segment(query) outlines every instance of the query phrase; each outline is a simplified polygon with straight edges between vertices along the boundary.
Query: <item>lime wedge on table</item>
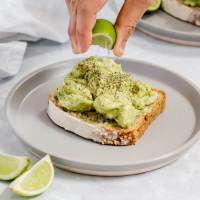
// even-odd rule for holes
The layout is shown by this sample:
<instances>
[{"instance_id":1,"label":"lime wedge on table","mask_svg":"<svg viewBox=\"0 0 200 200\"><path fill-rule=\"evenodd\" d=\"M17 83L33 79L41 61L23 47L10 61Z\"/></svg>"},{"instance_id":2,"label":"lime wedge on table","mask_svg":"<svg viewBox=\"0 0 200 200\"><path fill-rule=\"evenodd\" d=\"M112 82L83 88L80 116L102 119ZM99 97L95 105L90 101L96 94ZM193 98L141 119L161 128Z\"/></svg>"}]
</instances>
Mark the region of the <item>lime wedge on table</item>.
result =
<instances>
[{"instance_id":1,"label":"lime wedge on table","mask_svg":"<svg viewBox=\"0 0 200 200\"><path fill-rule=\"evenodd\" d=\"M147 11L148 12L153 12L159 9L161 4L161 0L153 0L152 4L150 6Z\"/></svg>"},{"instance_id":2,"label":"lime wedge on table","mask_svg":"<svg viewBox=\"0 0 200 200\"><path fill-rule=\"evenodd\" d=\"M98 45L104 48L109 49L113 49L114 45L116 41L117 36L115 28L111 22L107 20L103 19L98 19L97 18L96 23L92 31L92 44L94 45Z\"/></svg>"},{"instance_id":3,"label":"lime wedge on table","mask_svg":"<svg viewBox=\"0 0 200 200\"><path fill-rule=\"evenodd\" d=\"M28 171L24 173L24 174L13 181L9 186L9 188L17 194L21 196L33 196L38 195L42 193L49 187L53 180L54 176L54 170L50 157L47 155L37 163Z\"/></svg>"},{"instance_id":4,"label":"lime wedge on table","mask_svg":"<svg viewBox=\"0 0 200 200\"><path fill-rule=\"evenodd\" d=\"M27 170L31 163L31 158L23 156L14 156L6 154L0 154L0 180L11 180L15 178L21 174L25 171Z\"/></svg>"}]
</instances>

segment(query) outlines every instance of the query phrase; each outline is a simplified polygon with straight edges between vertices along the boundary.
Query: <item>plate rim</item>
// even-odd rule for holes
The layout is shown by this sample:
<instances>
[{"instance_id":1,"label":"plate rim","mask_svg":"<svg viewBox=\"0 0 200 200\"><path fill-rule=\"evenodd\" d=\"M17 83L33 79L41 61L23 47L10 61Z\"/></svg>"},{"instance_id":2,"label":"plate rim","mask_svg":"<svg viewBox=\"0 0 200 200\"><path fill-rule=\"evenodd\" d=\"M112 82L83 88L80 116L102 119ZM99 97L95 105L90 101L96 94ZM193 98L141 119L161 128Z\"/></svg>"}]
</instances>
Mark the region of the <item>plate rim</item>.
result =
<instances>
[{"instance_id":1,"label":"plate rim","mask_svg":"<svg viewBox=\"0 0 200 200\"><path fill-rule=\"evenodd\" d=\"M162 30L167 33L169 33L181 35L187 37L196 38L200 38L200 36L199 35L195 33L196 34L191 34L184 31L183 32L174 30L172 31L171 31L168 29L162 28L164 29L160 29L156 26L154 26L148 23L142 18L141 19L138 25L141 26L141 25L144 26L148 26L148 28L153 28L158 30ZM162 10L159 10L162 12L177 20L187 24L189 25L193 25L188 22L178 19L175 17ZM195 25L192 26L196 27ZM199 29L200 31L200 26ZM154 14L156 14L155 12Z\"/></svg>"},{"instance_id":2,"label":"plate rim","mask_svg":"<svg viewBox=\"0 0 200 200\"><path fill-rule=\"evenodd\" d=\"M169 165L174 162L179 158L176 157L166 162L162 162L161 164L154 165L147 168L143 168L138 170L136 169L118 170L104 170L90 169L80 168L72 166L67 166L62 163L57 162L53 160L55 166L61 169L67 170L72 172L75 173L90 175L97 176L102 176L106 177L111 176L126 176L136 174L140 174L145 172L149 172L166 166ZM44 156L42 154L35 151L29 147L27 147L29 152L38 158L42 158Z\"/></svg>"},{"instance_id":3,"label":"plate rim","mask_svg":"<svg viewBox=\"0 0 200 200\"><path fill-rule=\"evenodd\" d=\"M33 76L37 74L50 68L55 68L56 65L67 62L77 62L87 57L88 56L83 57L68 59L47 65L33 71L27 74L16 83L11 89L8 94L7 99L6 97L5 109L7 120L14 133L16 137L24 143L31 147L31 148L36 149L43 153L46 153L36 148L30 144L25 141L20 135L20 134L15 127L10 116L12 115L9 112L9 108L13 98L13 96L19 87L27 80ZM177 156L180 155L186 151L196 142L200 139L200 130L196 132L196 134L181 145L172 151L161 156L150 159L147 160L134 163L124 164L114 164L116 165L103 163L102 162L100 166L106 168L106 167L113 168L120 168L127 167L131 169L134 166L142 166L155 163L155 162L160 161L168 160L169 159ZM199 87L194 83L192 81L173 70L165 67L161 65L156 64L137 59L129 58L118 58L111 56L107 56L107 57L115 59L116 61L121 60L127 61L130 62L135 62L153 67L155 68L153 69L160 69L164 71L164 72L171 73L183 80L185 81L194 88L196 92L200 95L200 87ZM95 167L99 166L99 164L95 164L90 162L82 162L75 160L68 160L54 154L51 154L51 156L55 157L62 160L66 162L74 163L76 165L81 165Z\"/></svg>"}]
</instances>

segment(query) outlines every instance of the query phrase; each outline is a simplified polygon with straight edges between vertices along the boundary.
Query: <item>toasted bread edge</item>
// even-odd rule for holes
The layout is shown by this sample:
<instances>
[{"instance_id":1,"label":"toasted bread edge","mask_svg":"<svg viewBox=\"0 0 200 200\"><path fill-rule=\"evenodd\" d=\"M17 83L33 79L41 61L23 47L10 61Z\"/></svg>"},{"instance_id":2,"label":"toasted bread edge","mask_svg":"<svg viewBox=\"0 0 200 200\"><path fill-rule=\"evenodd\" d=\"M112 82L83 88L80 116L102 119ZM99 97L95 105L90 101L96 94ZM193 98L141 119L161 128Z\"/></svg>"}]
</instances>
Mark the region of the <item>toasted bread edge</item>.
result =
<instances>
[{"instance_id":1,"label":"toasted bread edge","mask_svg":"<svg viewBox=\"0 0 200 200\"><path fill-rule=\"evenodd\" d=\"M143 135L145 131L149 126L156 118L160 113L162 113L165 107L166 101L166 95L164 91L160 90L154 89L154 91L158 92L159 96L157 100L151 106L151 112L140 118L137 121L133 128L126 129L120 128L114 128L102 127L101 129L103 133L101 139L102 140L95 140L95 142L96 142L107 145L114 145L119 146L128 145L132 145L136 143L139 138ZM53 102L55 106L59 107L53 95L54 94L50 94L48 100L49 98L49 101ZM109 135L113 135L113 134L118 136L116 137L109 137ZM66 112L64 111L62 110L62 112Z\"/></svg>"},{"instance_id":2,"label":"toasted bread edge","mask_svg":"<svg viewBox=\"0 0 200 200\"><path fill-rule=\"evenodd\" d=\"M150 112L143 117L140 118L136 123L134 127L135 128L127 129L122 129L118 130L118 137L116 140L112 141L105 140L104 143L104 144L123 145L123 144L130 145L135 144L140 137L144 134L146 130L152 122L156 119L159 114L163 112L165 107L166 101L166 95L164 91L154 89L155 92L156 90L159 94L159 98L154 103L151 107L151 112ZM111 128L110 128L106 130L109 132L117 131Z\"/></svg>"}]
</instances>

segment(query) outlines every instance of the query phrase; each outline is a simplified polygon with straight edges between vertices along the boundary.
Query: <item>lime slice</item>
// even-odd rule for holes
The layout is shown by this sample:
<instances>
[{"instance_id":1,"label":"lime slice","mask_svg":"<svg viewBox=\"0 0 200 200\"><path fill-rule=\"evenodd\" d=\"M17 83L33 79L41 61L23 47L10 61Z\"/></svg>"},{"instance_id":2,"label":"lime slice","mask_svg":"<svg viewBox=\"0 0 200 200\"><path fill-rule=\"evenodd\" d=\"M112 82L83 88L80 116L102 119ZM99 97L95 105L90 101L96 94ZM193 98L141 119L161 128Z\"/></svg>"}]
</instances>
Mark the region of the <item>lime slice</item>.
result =
<instances>
[{"instance_id":1,"label":"lime slice","mask_svg":"<svg viewBox=\"0 0 200 200\"><path fill-rule=\"evenodd\" d=\"M21 174L28 169L28 168L31 164L31 158L23 156L14 156L6 154L0 154L0 180L11 180L15 178Z\"/></svg>"},{"instance_id":2,"label":"lime slice","mask_svg":"<svg viewBox=\"0 0 200 200\"><path fill-rule=\"evenodd\" d=\"M161 4L161 0L153 0L152 4L150 6L147 11L148 12L153 12L159 9Z\"/></svg>"},{"instance_id":3,"label":"lime slice","mask_svg":"<svg viewBox=\"0 0 200 200\"><path fill-rule=\"evenodd\" d=\"M96 23L92 31L93 35L92 36L92 44L95 45L99 45L101 47L108 49L113 49L114 46L116 41L117 36L116 31L113 25L110 21L103 19L98 19L97 18Z\"/></svg>"},{"instance_id":4,"label":"lime slice","mask_svg":"<svg viewBox=\"0 0 200 200\"><path fill-rule=\"evenodd\" d=\"M47 155L37 163L28 171L24 173L24 174L13 181L9 186L9 188L17 194L21 196L33 196L38 195L44 192L49 187L53 180L54 176L54 170L50 157Z\"/></svg>"}]
</instances>

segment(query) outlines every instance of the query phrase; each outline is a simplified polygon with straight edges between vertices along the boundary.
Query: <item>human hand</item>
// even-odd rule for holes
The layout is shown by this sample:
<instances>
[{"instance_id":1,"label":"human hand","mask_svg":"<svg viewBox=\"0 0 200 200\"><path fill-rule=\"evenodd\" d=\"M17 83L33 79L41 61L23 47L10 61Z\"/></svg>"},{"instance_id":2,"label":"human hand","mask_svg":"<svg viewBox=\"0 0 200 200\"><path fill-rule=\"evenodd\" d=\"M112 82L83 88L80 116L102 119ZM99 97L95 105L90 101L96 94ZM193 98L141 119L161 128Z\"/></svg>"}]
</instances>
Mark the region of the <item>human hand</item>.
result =
<instances>
[{"instance_id":1,"label":"human hand","mask_svg":"<svg viewBox=\"0 0 200 200\"><path fill-rule=\"evenodd\" d=\"M70 16L70 21L68 31L71 41L73 49L75 53L81 53L86 52L91 44L92 40L92 28L94 27L96 20L96 15L99 10L103 7L107 0L65 0L67 4ZM133 33L138 22L143 15L146 10L149 6L153 0L125 0L125 1L122 7L116 20L115 26L117 33L117 38L116 43L114 47L113 52L116 56L123 56L125 46L129 37Z\"/></svg>"},{"instance_id":2,"label":"human hand","mask_svg":"<svg viewBox=\"0 0 200 200\"><path fill-rule=\"evenodd\" d=\"M128 39L135 30L135 28L140 19L151 4L152 2L152 0L125 0L125 1L120 11L115 23L115 27L117 32L117 40L114 47L113 51L116 56L122 56L124 52L125 46L128 40Z\"/></svg>"}]
</instances>

